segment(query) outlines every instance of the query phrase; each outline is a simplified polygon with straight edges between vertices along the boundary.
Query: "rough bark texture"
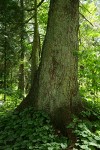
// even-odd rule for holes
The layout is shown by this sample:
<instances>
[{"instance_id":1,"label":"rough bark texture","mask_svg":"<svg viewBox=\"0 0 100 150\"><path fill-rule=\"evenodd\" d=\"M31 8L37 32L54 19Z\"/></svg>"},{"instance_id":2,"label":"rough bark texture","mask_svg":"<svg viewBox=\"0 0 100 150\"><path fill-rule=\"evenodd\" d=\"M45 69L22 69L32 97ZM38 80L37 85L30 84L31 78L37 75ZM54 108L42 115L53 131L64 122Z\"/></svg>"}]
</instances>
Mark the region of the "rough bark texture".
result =
<instances>
[{"instance_id":1,"label":"rough bark texture","mask_svg":"<svg viewBox=\"0 0 100 150\"><path fill-rule=\"evenodd\" d=\"M44 110L48 112L51 116L57 127L60 128L66 126L66 124L70 122L71 116L71 114L75 112L75 109L78 105L79 100L78 95L78 48L78 39L79 17L79 0L51 0L50 7L48 24L47 29L47 33L45 39L43 48L41 66L40 70L39 83L38 100L37 105L38 109Z\"/></svg>"},{"instance_id":2,"label":"rough bark texture","mask_svg":"<svg viewBox=\"0 0 100 150\"><path fill-rule=\"evenodd\" d=\"M78 112L79 101L78 88L78 48L79 50L78 43L78 39L79 17L79 0L51 0L50 3L49 20L48 18L47 33L44 42L41 58L41 63L39 69L39 70L33 83L34 83L27 97L21 104L19 107L20 108L27 106L29 104L33 104L37 109L47 111L45 112L49 113L55 126L60 129L64 132L66 124L70 123L71 119L72 113Z\"/></svg>"}]
</instances>

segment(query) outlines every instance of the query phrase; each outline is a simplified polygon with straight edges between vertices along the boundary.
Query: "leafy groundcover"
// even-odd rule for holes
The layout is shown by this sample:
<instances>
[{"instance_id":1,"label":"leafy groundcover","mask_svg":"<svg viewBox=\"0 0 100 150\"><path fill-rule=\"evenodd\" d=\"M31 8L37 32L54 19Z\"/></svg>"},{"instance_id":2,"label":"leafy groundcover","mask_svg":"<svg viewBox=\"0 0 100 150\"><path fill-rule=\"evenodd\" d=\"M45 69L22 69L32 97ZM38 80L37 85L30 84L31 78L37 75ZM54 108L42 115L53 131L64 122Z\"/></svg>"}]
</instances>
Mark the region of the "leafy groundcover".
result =
<instances>
[{"instance_id":1,"label":"leafy groundcover","mask_svg":"<svg viewBox=\"0 0 100 150\"><path fill-rule=\"evenodd\" d=\"M2 115L0 119L0 150L56 150L65 149L67 146L67 138L63 137L59 138L59 136L55 135L54 130L50 122L48 115L42 112L34 112L32 108L28 108L23 111L24 112L18 113L16 113L12 114L11 112L5 115Z\"/></svg>"}]
</instances>

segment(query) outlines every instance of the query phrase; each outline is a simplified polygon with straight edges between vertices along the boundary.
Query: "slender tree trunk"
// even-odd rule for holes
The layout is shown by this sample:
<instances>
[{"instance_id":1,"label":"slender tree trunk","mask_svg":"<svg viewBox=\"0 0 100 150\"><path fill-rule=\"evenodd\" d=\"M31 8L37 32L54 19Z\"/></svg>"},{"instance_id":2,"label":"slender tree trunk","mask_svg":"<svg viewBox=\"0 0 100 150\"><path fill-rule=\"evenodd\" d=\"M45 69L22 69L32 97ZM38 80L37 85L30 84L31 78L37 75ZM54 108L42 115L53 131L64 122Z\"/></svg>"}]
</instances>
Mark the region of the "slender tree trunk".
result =
<instances>
[{"instance_id":1,"label":"slender tree trunk","mask_svg":"<svg viewBox=\"0 0 100 150\"><path fill-rule=\"evenodd\" d=\"M34 34L33 45L32 50L31 65L31 88L27 96L26 97L16 109L16 111L21 111L25 108L31 105L31 106L35 106L35 102L37 98L38 90L38 83L39 69L38 70L40 61L41 53L40 38L38 28L37 13L37 0L35 0L34 3L35 8L34 13Z\"/></svg>"},{"instance_id":2,"label":"slender tree trunk","mask_svg":"<svg viewBox=\"0 0 100 150\"><path fill-rule=\"evenodd\" d=\"M4 24L5 32L4 45L4 92L5 90L4 97L4 101L6 101L6 97L7 83L7 43L6 30L7 30L6 27L7 26L6 23L6 21ZM6 17L5 18L6 20Z\"/></svg>"},{"instance_id":3,"label":"slender tree trunk","mask_svg":"<svg viewBox=\"0 0 100 150\"><path fill-rule=\"evenodd\" d=\"M4 101L6 101L6 97L7 83L7 40L5 36L5 38L4 51L4 92L5 90L4 97Z\"/></svg>"},{"instance_id":4,"label":"slender tree trunk","mask_svg":"<svg viewBox=\"0 0 100 150\"><path fill-rule=\"evenodd\" d=\"M19 68L19 77L18 88L20 91L22 96L24 96L24 61L23 63L24 59L24 54L25 53L21 52L21 62Z\"/></svg>"},{"instance_id":5,"label":"slender tree trunk","mask_svg":"<svg viewBox=\"0 0 100 150\"><path fill-rule=\"evenodd\" d=\"M34 0L34 5L35 9L34 14L34 34L33 41L32 52L31 65L31 83L33 83L34 78L36 70L37 70L38 65L36 64L38 64L37 51L37 32L38 34L37 30L38 32L37 18L37 0Z\"/></svg>"},{"instance_id":6,"label":"slender tree trunk","mask_svg":"<svg viewBox=\"0 0 100 150\"><path fill-rule=\"evenodd\" d=\"M20 36L21 42L20 40L21 45L21 49L20 60L21 60L19 68L19 79L18 88L20 91L22 96L24 96L24 54L25 50L24 43L24 31L25 33L24 26L24 5L23 0L20 0L20 6L22 11L21 12L21 31Z\"/></svg>"},{"instance_id":7,"label":"slender tree trunk","mask_svg":"<svg viewBox=\"0 0 100 150\"><path fill-rule=\"evenodd\" d=\"M10 72L10 84L11 90L13 87L12 88L13 83L13 72L11 67Z\"/></svg>"},{"instance_id":8,"label":"slender tree trunk","mask_svg":"<svg viewBox=\"0 0 100 150\"><path fill-rule=\"evenodd\" d=\"M34 81L34 77L38 68L39 64L39 56L40 48L39 33L38 28L37 13L37 0L35 0L34 3L35 8L34 13L34 32L33 43L32 50L31 65L31 85L32 85Z\"/></svg>"}]
</instances>

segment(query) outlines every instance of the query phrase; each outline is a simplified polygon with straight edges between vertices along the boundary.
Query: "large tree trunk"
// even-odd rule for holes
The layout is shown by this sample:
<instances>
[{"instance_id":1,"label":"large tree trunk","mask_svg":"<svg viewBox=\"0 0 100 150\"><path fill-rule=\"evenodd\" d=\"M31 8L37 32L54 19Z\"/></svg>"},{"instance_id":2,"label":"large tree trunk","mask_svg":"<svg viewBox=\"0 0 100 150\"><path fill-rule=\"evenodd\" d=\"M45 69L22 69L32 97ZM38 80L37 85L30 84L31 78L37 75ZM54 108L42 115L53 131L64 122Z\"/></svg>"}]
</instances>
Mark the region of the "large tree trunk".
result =
<instances>
[{"instance_id":1,"label":"large tree trunk","mask_svg":"<svg viewBox=\"0 0 100 150\"><path fill-rule=\"evenodd\" d=\"M39 74L38 79L35 78L34 84L30 91L30 92L26 99L22 103L19 108L22 108L23 105L26 106L31 103L33 103L38 110L43 110L49 113L56 127L62 130L65 130L65 126L69 123L70 123L72 114L78 111L79 98L78 83L78 48L79 50L78 43L78 39L79 17L79 0L52 0L50 1L49 20L48 18L47 32L44 43L43 48L41 59L41 62L38 74ZM31 100L34 99L34 101Z\"/></svg>"},{"instance_id":2,"label":"large tree trunk","mask_svg":"<svg viewBox=\"0 0 100 150\"><path fill-rule=\"evenodd\" d=\"M79 102L78 81L78 48L79 50L78 43L78 39L79 17L79 0L51 0L50 7L48 24L47 28L47 32L43 48L42 58L40 70L39 83L38 100L37 105L38 109L41 109L46 111L50 114L52 118L55 123L54 124L59 128L63 128L64 130L64 126L70 122L72 113L75 113L76 107L77 107Z\"/></svg>"}]
</instances>

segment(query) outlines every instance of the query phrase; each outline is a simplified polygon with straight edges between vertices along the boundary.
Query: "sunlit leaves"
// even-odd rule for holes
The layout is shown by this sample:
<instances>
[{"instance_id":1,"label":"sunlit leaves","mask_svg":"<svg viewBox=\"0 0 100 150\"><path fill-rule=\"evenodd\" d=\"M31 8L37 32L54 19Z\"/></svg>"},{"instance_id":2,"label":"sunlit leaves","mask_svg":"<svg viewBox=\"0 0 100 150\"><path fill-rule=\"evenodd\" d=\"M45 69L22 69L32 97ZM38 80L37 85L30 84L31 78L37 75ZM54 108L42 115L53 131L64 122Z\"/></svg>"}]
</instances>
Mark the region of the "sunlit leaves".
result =
<instances>
[{"instance_id":1,"label":"sunlit leaves","mask_svg":"<svg viewBox=\"0 0 100 150\"><path fill-rule=\"evenodd\" d=\"M100 32L99 19L97 13L98 13L97 6L95 3L95 1L90 1L92 2L81 3L80 11L81 13L84 17L80 16L80 32L79 36L80 40L80 45L79 60L80 58L79 65L79 72L80 80L79 78L80 84L80 89L83 94L84 92L85 97L88 99L98 100L99 98L99 92L100 86L99 84L100 80L99 75L100 77L100 71L99 73L100 67L99 68L100 53L99 49L100 45L99 43L100 37Z\"/></svg>"}]
</instances>

